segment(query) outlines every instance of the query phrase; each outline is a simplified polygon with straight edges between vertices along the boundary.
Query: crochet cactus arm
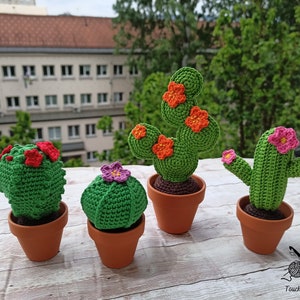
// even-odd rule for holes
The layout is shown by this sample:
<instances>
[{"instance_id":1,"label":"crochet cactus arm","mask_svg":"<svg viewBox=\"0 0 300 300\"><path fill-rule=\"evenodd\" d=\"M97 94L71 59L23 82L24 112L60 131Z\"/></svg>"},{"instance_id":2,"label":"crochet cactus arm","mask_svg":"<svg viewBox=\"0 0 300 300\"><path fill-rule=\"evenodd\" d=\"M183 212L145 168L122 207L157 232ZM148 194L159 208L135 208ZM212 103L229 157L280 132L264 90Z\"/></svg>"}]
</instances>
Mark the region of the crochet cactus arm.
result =
<instances>
[{"instance_id":1,"label":"crochet cactus arm","mask_svg":"<svg viewBox=\"0 0 300 300\"><path fill-rule=\"evenodd\" d=\"M288 172L287 170L288 176L289 177L300 177L300 158L296 158L291 161L289 166L288 167Z\"/></svg>"},{"instance_id":2,"label":"crochet cactus arm","mask_svg":"<svg viewBox=\"0 0 300 300\"><path fill-rule=\"evenodd\" d=\"M248 186L250 186L252 173L252 169L248 162L246 161L241 157L237 155L233 149L229 149L231 150L225 150L222 155L222 160L224 167L235 175L241 180Z\"/></svg>"}]
</instances>

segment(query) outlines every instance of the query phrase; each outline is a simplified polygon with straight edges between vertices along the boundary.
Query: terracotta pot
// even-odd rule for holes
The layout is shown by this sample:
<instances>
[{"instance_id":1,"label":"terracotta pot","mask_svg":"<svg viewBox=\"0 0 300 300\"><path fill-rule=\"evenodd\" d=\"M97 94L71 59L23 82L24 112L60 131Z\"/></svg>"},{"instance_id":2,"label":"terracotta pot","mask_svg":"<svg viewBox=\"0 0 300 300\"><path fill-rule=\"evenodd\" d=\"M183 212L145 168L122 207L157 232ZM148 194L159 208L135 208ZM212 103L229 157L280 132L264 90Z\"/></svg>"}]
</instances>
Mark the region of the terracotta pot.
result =
<instances>
[{"instance_id":1,"label":"terracotta pot","mask_svg":"<svg viewBox=\"0 0 300 300\"><path fill-rule=\"evenodd\" d=\"M236 214L240 222L243 236L244 243L247 248L252 251L259 254L269 254L273 253L276 249L285 231L291 226L294 214L292 207L285 202L280 205L279 209L283 214L286 218L279 220L267 220L259 218L254 217L245 212L243 209L249 202L249 197L248 195L239 199L237 206Z\"/></svg>"},{"instance_id":2,"label":"terracotta pot","mask_svg":"<svg viewBox=\"0 0 300 300\"><path fill-rule=\"evenodd\" d=\"M182 195L176 195L164 193L157 190L153 187L154 182L159 175L155 174L148 179L147 186L148 197L152 200L155 213L157 219L158 227L162 230L168 233L173 234L181 234L186 232L190 229L194 219L197 210L199 205L203 201L205 194L206 188L206 184L204 180L196 175L192 175L192 178L197 181L201 188L198 192L190 194Z\"/></svg>"},{"instance_id":3,"label":"terracotta pot","mask_svg":"<svg viewBox=\"0 0 300 300\"><path fill-rule=\"evenodd\" d=\"M64 227L67 223L68 219L68 207L64 202L60 202L60 209L61 213L60 217L53 221L45 224L32 226L25 226L17 224L12 220L12 212L9 213L8 219L9 227L12 233L17 237L19 242L25 253L28 258L33 261L43 261L48 260L55 256L59 251L60 244Z\"/></svg>"},{"instance_id":4,"label":"terracotta pot","mask_svg":"<svg viewBox=\"0 0 300 300\"><path fill-rule=\"evenodd\" d=\"M122 268L130 264L133 260L139 238L141 237L144 231L145 225L145 216L143 213L142 219L138 226L134 228L124 232L116 233L110 233L99 230L93 226L89 220L87 221L88 231L90 236L94 241L99 255L103 264L110 268Z\"/></svg>"}]
</instances>

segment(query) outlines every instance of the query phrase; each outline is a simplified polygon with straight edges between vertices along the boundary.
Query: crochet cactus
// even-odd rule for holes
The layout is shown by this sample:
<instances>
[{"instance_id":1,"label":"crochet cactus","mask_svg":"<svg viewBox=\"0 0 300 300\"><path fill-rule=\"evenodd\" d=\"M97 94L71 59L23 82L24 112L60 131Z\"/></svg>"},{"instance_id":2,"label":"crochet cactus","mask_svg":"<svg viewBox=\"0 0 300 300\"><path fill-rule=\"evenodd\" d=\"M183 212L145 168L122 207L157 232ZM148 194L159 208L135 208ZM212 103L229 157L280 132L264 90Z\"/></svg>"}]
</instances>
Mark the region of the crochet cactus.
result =
<instances>
[{"instance_id":1,"label":"crochet cactus","mask_svg":"<svg viewBox=\"0 0 300 300\"><path fill-rule=\"evenodd\" d=\"M115 162L110 165L101 166L102 176L97 176L84 191L81 197L81 202L82 208L90 222L99 230L107 230L128 228L139 220L147 206L148 201L145 190L141 184L136 178L132 177L130 171L123 168L120 162Z\"/></svg>"},{"instance_id":2,"label":"crochet cactus","mask_svg":"<svg viewBox=\"0 0 300 300\"><path fill-rule=\"evenodd\" d=\"M249 193L250 202L255 208L270 211L274 211L278 209L284 197L289 177L296 177L300 176L300 158L294 158L294 150L299 144L294 129L280 126L275 128L270 129L261 136L256 146L254 158L253 168L242 158L236 154L233 149L227 150L223 152L222 158L225 168L232 172L248 186L250 186Z\"/></svg>"},{"instance_id":3,"label":"crochet cactus","mask_svg":"<svg viewBox=\"0 0 300 300\"><path fill-rule=\"evenodd\" d=\"M64 178L66 172L62 168L63 165L59 158L60 154L59 150L55 148L51 142L39 142L35 144L7 146L0 155L0 192L3 192L8 199L15 217L25 217L34 220L38 220L42 218L58 211L60 206L61 196L64 192L64 186L66 182Z\"/></svg>"},{"instance_id":4,"label":"crochet cactus","mask_svg":"<svg viewBox=\"0 0 300 300\"><path fill-rule=\"evenodd\" d=\"M201 92L203 84L203 78L200 72L195 69L188 67L183 67L175 72L171 78L168 87L168 91L163 94L161 106L161 114L163 118L169 125L177 127L176 137L169 138L164 135L155 127L146 123L137 124L130 133L128 140L131 152L138 158L152 160L156 171L165 180L171 182L186 182L198 166L198 152L206 151L212 148L216 142L219 136L219 127L216 121L210 116L206 110L202 110L198 104L198 98Z\"/></svg>"}]
</instances>

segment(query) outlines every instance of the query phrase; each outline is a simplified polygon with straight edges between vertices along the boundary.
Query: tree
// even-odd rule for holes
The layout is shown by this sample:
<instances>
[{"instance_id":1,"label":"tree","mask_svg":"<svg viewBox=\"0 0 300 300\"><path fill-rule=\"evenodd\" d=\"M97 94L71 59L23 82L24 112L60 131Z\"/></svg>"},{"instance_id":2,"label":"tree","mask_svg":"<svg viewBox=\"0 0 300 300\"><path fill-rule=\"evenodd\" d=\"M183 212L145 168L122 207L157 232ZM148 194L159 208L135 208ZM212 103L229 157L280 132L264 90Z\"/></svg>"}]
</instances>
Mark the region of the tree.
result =
<instances>
[{"instance_id":1,"label":"tree","mask_svg":"<svg viewBox=\"0 0 300 300\"><path fill-rule=\"evenodd\" d=\"M214 32L216 44L219 49L209 66L210 80L206 85L205 94L208 101L217 103L219 114L222 118L223 138L224 145L228 140L228 146L236 148L241 156L253 156L254 146L260 135L270 127L282 125L297 128L300 124L300 90L299 86L300 72L300 38L299 34L300 14L300 7L295 5L297 1L290 1L288 5L284 0L256 0L240 3L234 6L235 15L240 17L238 24L232 17L233 13L223 10L217 21Z\"/></svg>"},{"instance_id":2,"label":"tree","mask_svg":"<svg viewBox=\"0 0 300 300\"><path fill-rule=\"evenodd\" d=\"M35 137L36 131L35 129L31 128L31 118L29 113L27 112L21 111L17 111L16 113L16 117L17 121L15 126L11 126L11 135L10 137L6 136L1 136L0 143L0 150L2 151L7 145L11 144L15 144L17 143L23 145L27 144L32 142Z\"/></svg>"}]
</instances>

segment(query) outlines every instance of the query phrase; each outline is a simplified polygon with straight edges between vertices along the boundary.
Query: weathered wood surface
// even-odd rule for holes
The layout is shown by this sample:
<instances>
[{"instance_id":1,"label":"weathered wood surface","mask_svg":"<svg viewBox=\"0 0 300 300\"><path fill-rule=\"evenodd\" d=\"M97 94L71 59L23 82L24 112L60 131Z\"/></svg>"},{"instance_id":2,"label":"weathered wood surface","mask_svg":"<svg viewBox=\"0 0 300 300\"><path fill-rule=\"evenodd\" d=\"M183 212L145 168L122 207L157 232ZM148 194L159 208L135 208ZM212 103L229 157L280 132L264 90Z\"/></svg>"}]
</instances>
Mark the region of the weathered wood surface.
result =
<instances>
[{"instance_id":1,"label":"weathered wood surface","mask_svg":"<svg viewBox=\"0 0 300 300\"><path fill-rule=\"evenodd\" d=\"M62 198L69 206L69 222L64 231L60 252L57 256L49 261L38 263L29 261L22 252L16 238L10 233L7 222L7 218L10 208L4 195L0 193L0 299L173 299L296 299L300 299L300 278L290 277L287 268L291 263L299 258L290 254L288 246L292 246L300 252L300 198L299 194L300 178L290 179L285 200L293 206L295 213L292 227L286 232L275 253L267 256L255 254L245 248L242 241L240 226L235 214L235 206L239 197L248 194L248 188L223 167L219 159L207 159L199 162L196 173L208 183L205 199L200 205L192 227L188 233L176 236L165 233L158 229L151 201L147 207L145 232L139 242L133 263L127 267L119 270L110 269L102 265L93 242L88 236L85 216L81 209L80 202L81 194L85 188L99 173L99 168L81 168L67 169L65 193ZM146 186L147 179L154 171L153 166L125 166ZM292 280L287 282L283 277Z\"/></svg>"}]
</instances>

